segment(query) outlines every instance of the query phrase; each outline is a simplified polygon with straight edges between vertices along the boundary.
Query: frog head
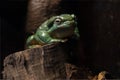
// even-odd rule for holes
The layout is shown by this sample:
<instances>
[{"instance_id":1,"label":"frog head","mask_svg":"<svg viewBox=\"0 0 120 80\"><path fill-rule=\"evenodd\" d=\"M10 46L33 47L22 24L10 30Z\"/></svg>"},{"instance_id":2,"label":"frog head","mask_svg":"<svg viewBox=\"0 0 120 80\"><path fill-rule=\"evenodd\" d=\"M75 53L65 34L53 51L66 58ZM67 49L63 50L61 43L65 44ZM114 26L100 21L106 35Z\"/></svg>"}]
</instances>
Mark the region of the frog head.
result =
<instances>
[{"instance_id":1,"label":"frog head","mask_svg":"<svg viewBox=\"0 0 120 80\"><path fill-rule=\"evenodd\" d=\"M74 14L63 14L61 15L52 17L49 21L50 22L51 22L49 26L48 25L49 29L48 31L51 36L55 38L62 38L60 39L65 38L72 36L74 33L75 29L77 25L76 18Z\"/></svg>"}]
</instances>

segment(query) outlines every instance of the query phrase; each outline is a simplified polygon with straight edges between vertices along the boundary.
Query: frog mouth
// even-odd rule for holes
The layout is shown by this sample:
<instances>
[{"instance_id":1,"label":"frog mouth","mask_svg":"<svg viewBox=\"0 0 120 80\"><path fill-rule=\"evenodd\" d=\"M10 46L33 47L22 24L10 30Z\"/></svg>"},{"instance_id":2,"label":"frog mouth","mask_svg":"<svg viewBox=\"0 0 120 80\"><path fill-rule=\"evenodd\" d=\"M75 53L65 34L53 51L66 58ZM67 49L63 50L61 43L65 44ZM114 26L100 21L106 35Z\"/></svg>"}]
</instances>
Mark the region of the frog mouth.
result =
<instances>
[{"instance_id":1,"label":"frog mouth","mask_svg":"<svg viewBox=\"0 0 120 80\"><path fill-rule=\"evenodd\" d=\"M67 31L74 30L75 26L76 25L72 23L68 25L64 24L66 25L61 25L56 28L58 29L53 30L53 32L55 31L62 32L66 31L65 32Z\"/></svg>"},{"instance_id":2,"label":"frog mouth","mask_svg":"<svg viewBox=\"0 0 120 80\"><path fill-rule=\"evenodd\" d=\"M59 27L58 29L56 29L50 33L51 36L55 38L62 38L71 37L69 36L73 35L74 31L74 27L64 27L63 26Z\"/></svg>"}]
</instances>

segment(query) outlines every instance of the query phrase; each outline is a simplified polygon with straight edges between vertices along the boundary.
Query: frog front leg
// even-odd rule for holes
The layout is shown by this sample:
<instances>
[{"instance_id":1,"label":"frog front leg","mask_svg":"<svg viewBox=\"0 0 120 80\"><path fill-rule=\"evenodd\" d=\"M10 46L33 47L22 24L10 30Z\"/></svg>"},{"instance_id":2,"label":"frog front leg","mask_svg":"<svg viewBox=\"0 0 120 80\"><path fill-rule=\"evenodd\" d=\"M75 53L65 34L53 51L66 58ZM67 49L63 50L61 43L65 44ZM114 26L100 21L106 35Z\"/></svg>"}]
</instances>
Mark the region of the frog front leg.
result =
<instances>
[{"instance_id":1,"label":"frog front leg","mask_svg":"<svg viewBox=\"0 0 120 80\"><path fill-rule=\"evenodd\" d=\"M76 27L74 32L78 39L80 36L79 32L78 27Z\"/></svg>"},{"instance_id":2,"label":"frog front leg","mask_svg":"<svg viewBox=\"0 0 120 80\"><path fill-rule=\"evenodd\" d=\"M72 38L78 40L80 37L79 31L77 27L76 27L74 31L74 36L73 34Z\"/></svg>"},{"instance_id":3,"label":"frog front leg","mask_svg":"<svg viewBox=\"0 0 120 80\"><path fill-rule=\"evenodd\" d=\"M35 35L32 35L27 38L25 47L28 48L32 48L39 47L44 44L40 43L42 42L36 40L34 36Z\"/></svg>"}]
</instances>

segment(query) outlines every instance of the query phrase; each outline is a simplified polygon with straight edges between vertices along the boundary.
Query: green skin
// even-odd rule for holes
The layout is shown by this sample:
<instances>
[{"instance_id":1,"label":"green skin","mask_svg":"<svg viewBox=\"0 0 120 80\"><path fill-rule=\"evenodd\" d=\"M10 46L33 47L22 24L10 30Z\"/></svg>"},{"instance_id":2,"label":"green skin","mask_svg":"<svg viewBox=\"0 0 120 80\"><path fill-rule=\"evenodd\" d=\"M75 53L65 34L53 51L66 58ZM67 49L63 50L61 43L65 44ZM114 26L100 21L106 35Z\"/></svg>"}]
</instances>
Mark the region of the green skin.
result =
<instances>
[{"instance_id":1,"label":"green skin","mask_svg":"<svg viewBox=\"0 0 120 80\"><path fill-rule=\"evenodd\" d=\"M71 38L72 36L76 36L74 37L79 38L80 34L79 36L79 32L77 27L77 23L75 19L76 18L75 15L71 14L73 15L67 14L61 14L63 15L55 16L52 17L46 21L40 26L39 27L36 32L36 33L32 35L29 37L28 38L26 43L26 47L29 48L33 48L37 45L41 45L41 46L46 44L60 42L65 42L69 39L67 38Z\"/></svg>"}]
</instances>

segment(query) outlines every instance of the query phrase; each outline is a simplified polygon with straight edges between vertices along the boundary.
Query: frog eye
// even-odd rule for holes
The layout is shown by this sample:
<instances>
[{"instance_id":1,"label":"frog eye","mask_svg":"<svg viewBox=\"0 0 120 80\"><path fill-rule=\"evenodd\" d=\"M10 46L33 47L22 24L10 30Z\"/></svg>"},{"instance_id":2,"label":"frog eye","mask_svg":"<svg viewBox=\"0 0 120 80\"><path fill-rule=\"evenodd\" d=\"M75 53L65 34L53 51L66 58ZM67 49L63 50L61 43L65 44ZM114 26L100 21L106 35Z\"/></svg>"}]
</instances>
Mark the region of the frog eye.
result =
<instances>
[{"instance_id":1,"label":"frog eye","mask_svg":"<svg viewBox=\"0 0 120 80\"><path fill-rule=\"evenodd\" d=\"M62 20L59 18L58 17L55 21L56 24L60 24Z\"/></svg>"}]
</instances>

